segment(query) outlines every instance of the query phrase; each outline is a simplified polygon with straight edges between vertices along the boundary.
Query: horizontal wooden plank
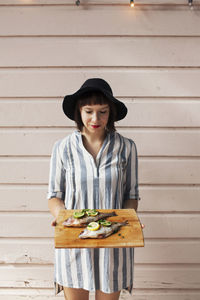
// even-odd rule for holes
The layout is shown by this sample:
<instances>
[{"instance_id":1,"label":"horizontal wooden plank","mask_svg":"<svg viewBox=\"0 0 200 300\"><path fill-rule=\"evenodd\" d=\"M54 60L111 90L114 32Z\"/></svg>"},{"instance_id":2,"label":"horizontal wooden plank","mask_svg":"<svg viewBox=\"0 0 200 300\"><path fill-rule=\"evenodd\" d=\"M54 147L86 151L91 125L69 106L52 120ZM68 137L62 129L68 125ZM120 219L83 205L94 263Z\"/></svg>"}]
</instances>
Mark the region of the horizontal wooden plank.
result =
<instances>
[{"instance_id":1,"label":"horizontal wooden plank","mask_svg":"<svg viewBox=\"0 0 200 300\"><path fill-rule=\"evenodd\" d=\"M41 237L53 237L54 235L54 229L51 225L51 222L53 218L51 215L46 213L42 214L33 214L27 213L26 215L18 213L11 216L9 213L4 213L2 216L2 227L0 231L0 236L3 237ZM9 218L9 223L8 220L8 216Z\"/></svg>"},{"instance_id":2,"label":"horizontal wooden plank","mask_svg":"<svg viewBox=\"0 0 200 300\"><path fill-rule=\"evenodd\" d=\"M200 224L200 214L170 214L166 213L165 215L161 214L147 214L138 213L139 217L142 223L145 224L144 237L147 238L199 238L200 236L199 228ZM44 213L34 213L18 213L14 214L8 213L1 214L1 219L2 225L0 229L0 237L39 237L37 238L46 237L54 237L54 228L51 227L51 222L53 218L50 214Z\"/></svg>"},{"instance_id":3,"label":"horizontal wooden plank","mask_svg":"<svg viewBox=\"0 0 200 300\"><path fill-rule=\"evenodd\" d=\"M140 156L178 156L176 157L184 156L188 156L190 157L195 156L199 156L200 152L200 130L182 129L174 129L176 128L168 129L164 129L160 130L155 128L153 129L136 129L132 128L128 129L123 129L123 128L118 131L123 135L134 140L137 146L138 154ZM180 116L177 109L177 118L179 118L178 115ZM180 103L180 107L183 108L181 104Z\"/></svg>"},{"instance_id":4,"label":"horizontal wooden plank","mask_svg":"<svg viewBox=\"0 0 200 300\"><path fill-rule=\"evenodd\" d=\"M0 36L19 35L104 35L160 35L170 35L174 36L181 35L200 35L199 20L198 13L190 12L187 5L181 9L152 9L148 10L144 13L143 9L139 7L131 10L128 2L125 7L112 5L108 6L94 6L86 5L87 9L83 6L76 7L76 5L68 6L26 6L18 6L12 7L2 6L0 13ZM37 22L34 21L37 15Z\"/></svg>"},{"instance_id":5,"label":"horizontal wooden plank","mask_svg":"<svg viewBox=\"0 0 200 300\"><path fill-rule=\"evenodd\" d=\"M197 241L189 239L187 240L170 240L146 240L144 248L135 249L135 263L144 264L195 264L200 263L200 259L199 255L200 249L200 244L198 240ZM54 260L54 242L52 238L46 239L34 239L32 238L12 239L5 238L7 239L1 239L0 244L0 264L39 264L44 265L49 264L53 264Z\"/></svg>"},{"instance_id":6,"label":"horizontal wooden plank","mask_svg":"<svg viewBox=\"0 0 200 300\"><path fill-rule=\"evenodd\" d=\"M191 264L189 263L199 264L200 260L199 256L200 246L199 240L196 241L186 240L183 241L178 239L169 241L168 239L160 241L152 240L147 240L145 243L145 247L141 248L135 249L135 263L145 264L157 264L155 263L162 264Z\"/></svg>"},{"instance_id":7,"label":"horizontal wooden plank","mask_svg":"<svg viewBox=\"0 0 200 300\"><path fill-rule=\"evenodd\" d=\"M38 300L54 300L61 299L63 300L63 292L59 295L53 295L55 294L53 290L49 293L48 293L41 295L41 293L38 289L30 294L31 295L24 294L20 294L21 290L20 292L19 289L11 289L13 290L13 294L11 295L4 292L4 288L2 292L0 290L0 296L1 300L31 300L35 298ZM94 300L95 298L95 296L92 297L91 300ZM15 296L14 294L15 292ZM193 300L193 297L192 299ZM195 300L195 297L194 299Z\"/></svg>"},{"instance_id":8,"label":"horizontal wooden plank","mask_svg":"<svg viewBox=\"0 0 200 300\"><path fill-rule=\"evenodd\" d=\"M195 128L200 127L200 120L199 116L200 106L200 101L193 98L191 98L184 100L178 100L173 98L165 100L164 98L154 99L151 100L146 98L138 99L119 98L127 105L128 111L128 116L123 120L115 124L123 128L125 126L144 128L142 127L167 127L171 128L175 127L180 128L186 128L184 127ZM34 100L29 98L25 100L21 99L16 99L0 100L0 127L64 127L67 135L70 129L66 127L74 127L76 124L65 116L62 110L62 98L49 100L40 98ZM159 136L159 139L162 139L162 143L158 142L151 146L160 149L162 146L163 141L166 137L165 133L163 133L163 137ZM178 148L183 147L182 151L192 146L188 144L182 147L183 140ZM171 135L172 142L178 147L177 143L174 138L175 130ZM127 131L128 136L133 133L133 139L134 137L134 127ZM197 147L197 152L199 151L198 138L195 142L194 152ZM189 142L194 143L194 137L191 132ZM10 148L8 142L12 144L12 140L6 142L6 148ZM55 140L66 135L65 134L61 135L55 136ZM24 134L24 138L28 138L28 135L25 130ZM47 136L44 141L46 143ZM142 138L142 132L140 137Z\"/></svg>"},{"instance_id":9,"label":"horizontal wooden plank","mask_svg":"<svg viewBox=\"0 0 200 300\"><path fill-rule=\"evenodd\" d=\"M196 227L199 228L200 224L200 216L193 214L184 215L180 214L181 215L171 214L164 214L146 215L139 213L139 217L142 223L145 224L144 237L159 238L185 238L189 237L194 238L199 238L200 236L199 230L194 228Z\"/></svg>"},{"instance_id":10,"label":"horizontal wooden plank","mask_svg":"<svg viewBox=\"0 0 200 300\"><path fill-rule=\"evenodd\" d=\"M48 211L48 202L46 198L47 196L47 192L48 188L47 185L41 186L23 186L16 185L12 186L0 186L1 200L1 204L0 211Z\"/></svg>"},{"instance_id":11,"label":"horizontal wooden plank","mask_svg":"<svg viewBox=\"0 0 200 300\"><path fill-rule=\"evenodd\" d=\"M138 208L140 212L185 212L200 212L200 201L197 200L200 198L200 187L192 187L194 186L186 187L183 186L179 187L167 187L153 186L155 187L147 186L139 186L141 200L139 203L139 208ZM1 204L0 211L44 211L48 211L47 201L46 198L48 189L46 185L42 186L12 185L4 185L6 186L0 185L1 200Z\"/></svg>"},{"instance_id":12,"label":"horizontal wooden plank","mask_svg":"<svg viewBox=\"0 0 200 300\"><path fill-rule=\"evenodd\" d=\"M16 159L9 160L0 158L0 168L1 168L0 183L26 183L41 184L45 184L48 182L49 164L49 159L43 158L38 158L36 159L32 158L31 161L27 158L22 160Z\"/></svg>"},{"instance_id":13,"label":"horizontal wooden plank","mask_svg":"<svg viewBox=\"0 0 200 300\"><path fill-rule=\"evenodd\" d=\"M199 184L199 180L198 178L200 170L200 161L195 159L187 159L189 160L184 159L180 160L165 159L161 159L157 161L152 159L143 159L139 160L139 177L142 183L149 184L153 183L166 184Z\"/></svg>"},{"instance_id":14,"label":"horizontal wooden plank","mask_svg":"<svg viewBox=\"0 0 200 300\"><path fill-rule=\"evenodd\" d=\"M18 38L0 38L1 50L0 63L0 67L58 67L76 67L101 66L140 67L170 66L177 67L196 67L200 66L200 37L131 37L114 37L110 38L102 37L78 37L74 38L66 37L38 37L34 38L30 37L24 38L16 37ZM15 49L15 55L11 52L7 49ZM90 55L88 55L88 49L90 49ZM106 52L106 56L101 54Z\"/></svg>"},{"instance_id":15,"label":"horizontal wooden plank","mask_svg":"<svg viewBox=\"0 0 200 300\"><path fill-rule=\"evenodd\" d=\"M199 185L200 167L200 159L170 159L160 158L156 159L150 158L139 158L139 183L151 185L152 184L173 184L171 185L180 184L195 184ZM49 175L49 158L0 158L0 184L47 184Z\"/></svg>"},{"instance_id":16,"label":"horizontal wooden plank","mask_svg":"<svg viewBox=\"0 0 200 300\"><path fill-rule=\"evenodd\" d=\"M53 290L50 295L38 295L37 291L36 293L32 293L31 295L8 295L3 293L3 294L4 295L0 294L1 300L31 300L34 298L32 297L37 297L37 300L47 300L45 299L52 300L61 299L63 300L63 294L62 294L59 296L54 296L53 294ZM94 298L94 297L90 299L92 300L96 298ZM15 293L15 288L14 291ZM193 300L193 297L192 299ZM195 300L195 297L194 299Z\"/></svg>"},{"instance_id":17,"label":"horizontal wooden plank","mask_svg":"<svg viewBox=\"0 0 200 300\"><path fill-rule=\"evenodd\" d=\"M139 291L138 293L137 289L133 291L133 295L131 296L123 295L120 299L126 299L128 298L126 297L131 297L127 299L137 300L161 300L159 299L166 300L199 300L200 294L197 290L197 292L193 291L187 291L187 289L184 291L176 291L172 292L167 290L163 292L161 291L157 292L156 290L144 292L146 291Z\"/></svg>"},{"instance_id":18,"label":"horizontal wooden plank","mask_svg":"<svg viewBox=\"0 0 200 300\"><path fill-rule=\"evenodd\" d=\"M200 211L200 204L198 200L200 197L200 187L183 187L185 186L179 187L163 187L157 186L153 187L149 186L140 186L140 194L141 200L139 203L139 211L143 212L144 211L163 211L163 212L167 211L171 212L182 211L188 212L192 211L196 211L196 212Z\"/></svg>"},{"instance_id":19,"label":"horizontal wooden plank","mask_svg":"<svg viewBox=\"0 0 200 300\"><path fill-rule=\"evenodd\" d=\"M139 160L139 177L141 183L149 184L153 183L162 184L199 184L199 178L198 180L200 169L200 161L195 159L187 159L189 160L183 159L162 159L155 160L157 159L149 159L145 158Z\"/></svg>"},{"instance_id":20,"label":"horizontal wooden plank","mask_svg":"<svg viewBox=\"0 0 200 300\"><path fill-rule=\"evenodd\" d=\"M120 295L120 300L130 299L137 300L161 300L159 299L166 300L199 300L200 295L200 291L195 291L184 289L186 290L165 290L159 291L161 290L152 289L147 291L134 289L132 297L127 291L122 291ZM54 289L31 289L13 288L11 289L0 289L0 294L1 300L32 300L35 296L37 300L50 300L63 299L63 292L54 297ZM92 291L90 294L90 300L94 300L95 296Z\"/></svg>"},{"instance_id":21,"label":"horizontal wooden plank","mask_svg":"<svg viewBox=\"0 0 200 300\"><path fill-rule=\"evenodd\" d=\"M54 262L54 242L53 238L45 239L30 239L32 238L20 239L18 238L17 240L12 238L11 239L5 238L7 239L1 239L0 244L0 252L1 256L0 260L0 264L42 264L40 265L53 264Z\"/></svg>"},{"instance_id":22,"label":"horizontal wooden plank","mask_svg":"<svg viewBox=\"0 0 200 300\"><path fill-rule=\"evenodd\" d=\"M140 266L135 268L135 285L134 283L135 288L144 288L145 284L147 288L164 288L164 287L169 289L174 288L183 288L187 289L188 288L195 289L195 288L199 289L199 266L191 266L187 265L183 266L166 266L160 265L159 267L150 265L148 266Z\"/></svg>"},{"instance_id":23,"label":"horizontal wooden plank","mask_svg":"<svg viewBox=\"0 0 200 300\"><path fill-rule=\"evenodd\" d=\"M55 293L53 288L46 289L40 288L42 289L35 288L37 289L26 288L28 287L24 288L0 288L0 296L1 300L15 300L13 299L20 300L31 300L35 298L38 300L52 300L61 299L63 300L63 292L55 296Z\"/></svg>"},{"instance_id":24,"label":"horizontal wooden plank","mask_svg":"<svg viewBox=\"0 0 200 300\"><path fill-rule=\"evenodd\" d=\"M74 93L82 84L87 78L98 77L103 78L108 81L113 89L115 96L120 97L185 97L200 97L200 85L198 84L200 80L200 69L198 68L191 69L185 68L154 68L118 68L104 68L67 68L21 69L0 69L0 75L1 79L0 86L0 97L62 97L66 94ZM176 112L171 112L172 114Z\"/></svg>"},{"instance_id":25,"label":"horizontal wooden plank","mask_svg":"<svg viewBox=\"0 0 200 300\"><path fill-rule=\"evenodd\" d=\"M139 156L175 156L179 157L184 156L199 156L200 152L200 129L156 129L118 128L119 133L135 141ZM51 154L52 148L55 141L61 139L70 134L75 130L75 128L47 129L35 129L19 128L17 129L1 129L0 132L1 139L0 156L46 156Z\"/></svg>"},{"instance_id":26,"label":"horizontal wooden plank","mask_svg":"<svg viewBox=\"0 0 200 300\"><path fill-rule=\"evenodd\" d=\"M135 278L134 286L135 288L146 289L150 288L169 289L179 288L190 289L199 289L200 270L199 266L192 266L188 265L184 266L167 266L157 265L153 266L151 265L147 266L136 266L134 274ZM0 283L1 287L16 287L23 288L21 287L44 288L53 288L53 266L25 266L17 267L13 265L9 266L0 266L0 272L4 275Z\"/></svg>"}]
</instances>

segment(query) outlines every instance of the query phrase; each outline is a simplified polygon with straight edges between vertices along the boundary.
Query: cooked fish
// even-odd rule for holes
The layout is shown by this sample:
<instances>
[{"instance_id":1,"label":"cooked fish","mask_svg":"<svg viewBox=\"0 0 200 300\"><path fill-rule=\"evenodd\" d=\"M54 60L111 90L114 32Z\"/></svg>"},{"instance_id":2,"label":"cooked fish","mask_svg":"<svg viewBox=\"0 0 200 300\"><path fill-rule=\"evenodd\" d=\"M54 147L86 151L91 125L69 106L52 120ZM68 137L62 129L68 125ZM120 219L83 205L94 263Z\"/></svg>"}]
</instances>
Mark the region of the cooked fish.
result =
<instances>
[{"instance_id":1,"label":"cooked fish","mask_svg":"<svg viewBox=\"0 0 200 300\"><path fill-rule=\"evenodd\" d=\"M116 216L116 214L115 212L107 213L103 213L99 212L96 216L87 216L80 218L75 218L72 216L68 218L68 219L63 222L63 225L69 227L83 227L87 226L90 222L95 222L101 219L104 219L108 217L115 216Z\"/></svg>"},{"instance_id":2,"label":"cooked fish","mask_svg":"<svg viewBox=\"0 0 200 300\"><path fill-rule=\"evenodd\" d=\"M125 226L129 223L126 221L122 223L116 223L118 222L112 223L112 225L108 227L104 226L99 226L101 227L97 230L92 231L87 228L82 231L79 236L79 238L84 239L93 238L100 239L105 238L115 233L119 230L121 226Z\"/></svg>"}]
</instances>

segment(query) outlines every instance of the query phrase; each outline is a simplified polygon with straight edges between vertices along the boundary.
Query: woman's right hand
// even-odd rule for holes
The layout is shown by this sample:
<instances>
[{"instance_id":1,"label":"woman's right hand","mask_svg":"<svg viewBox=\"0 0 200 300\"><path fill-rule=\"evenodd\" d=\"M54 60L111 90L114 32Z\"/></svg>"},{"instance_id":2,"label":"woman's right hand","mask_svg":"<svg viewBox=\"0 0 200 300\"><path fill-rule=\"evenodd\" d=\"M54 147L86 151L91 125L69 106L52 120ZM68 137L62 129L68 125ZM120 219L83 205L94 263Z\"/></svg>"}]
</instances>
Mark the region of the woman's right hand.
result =
<instances>
[{"instance_id":1,"label":"woman's right hand","mask_svg":"<svg viewBox=\"0 0 200 300\"><path fill-rule=\"evenodd\" d=\"M54 217L54 219L50 225L55 227L57 224L56 220L59 214L59 212L61 209L65 209L64 203L62 199L58 198L51 198L50 200L49 198L48 205L51 213Z\"/></svg>"}]
</instances>

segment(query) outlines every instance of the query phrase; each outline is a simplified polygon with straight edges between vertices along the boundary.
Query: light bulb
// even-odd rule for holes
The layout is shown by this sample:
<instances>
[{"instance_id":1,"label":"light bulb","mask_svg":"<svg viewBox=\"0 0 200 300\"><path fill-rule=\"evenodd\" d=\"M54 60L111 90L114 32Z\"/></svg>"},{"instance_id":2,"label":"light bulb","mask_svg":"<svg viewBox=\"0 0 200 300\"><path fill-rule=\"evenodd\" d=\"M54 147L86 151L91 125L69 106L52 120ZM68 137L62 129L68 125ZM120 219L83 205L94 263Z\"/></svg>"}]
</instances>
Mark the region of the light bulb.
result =
<instances>
[{"instance_id":1,"label":"light bulb","mask_svg":"<svg viewBox=\"0 0 200 300\"><path fill-rule=\"evenodd\" d=\"M134 0L130 0L130 6L133 7L134 7Z\"/></svg>"},{"instance_id":2,"label":"light bulb","mask_svg":"<svg viewBox=\"0 0 200 300\"><path fill-rule=\"evenodd\" d=\"M193 0L188 0L189 7L190 6L194 5L193 4Z\"/></svg>"}]
</instances>

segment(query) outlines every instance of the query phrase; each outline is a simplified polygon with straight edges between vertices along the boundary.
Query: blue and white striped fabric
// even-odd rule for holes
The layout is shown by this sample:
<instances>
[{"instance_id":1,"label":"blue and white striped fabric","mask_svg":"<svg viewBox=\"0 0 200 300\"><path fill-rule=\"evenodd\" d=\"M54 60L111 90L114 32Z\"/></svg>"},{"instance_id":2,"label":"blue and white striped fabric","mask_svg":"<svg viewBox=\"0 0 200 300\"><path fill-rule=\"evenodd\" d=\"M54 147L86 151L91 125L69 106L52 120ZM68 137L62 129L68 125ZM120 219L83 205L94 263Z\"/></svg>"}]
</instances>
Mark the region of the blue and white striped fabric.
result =
<instances>
[{"instance_id":1,"label":"blue and white striped fabric","mask_svg":"<svg viewBox=\"0 0 200 300\"><path fill-rule=\"evenodd\" d=\"M85 208L96 209L121 209L127 199L138 199L138 183L137 170L138 166L137 159L137 153L135 143L131 140L122 136L116 132L108 134L95 160L91 154L84 147L80 131L76 131L63 139L57 142L54 146L51 158L48 199L54 197L60 198L64 201L66 209L81 209ZM100 290L106 293L111 293L122 289L131 288L133 283L133 274L134 252L133 248L114 249L106 248L99 249L55 249L55 281L56 293L60 292L65 287L82 288L91 291Z\"/></svg>"}]
</instances>

